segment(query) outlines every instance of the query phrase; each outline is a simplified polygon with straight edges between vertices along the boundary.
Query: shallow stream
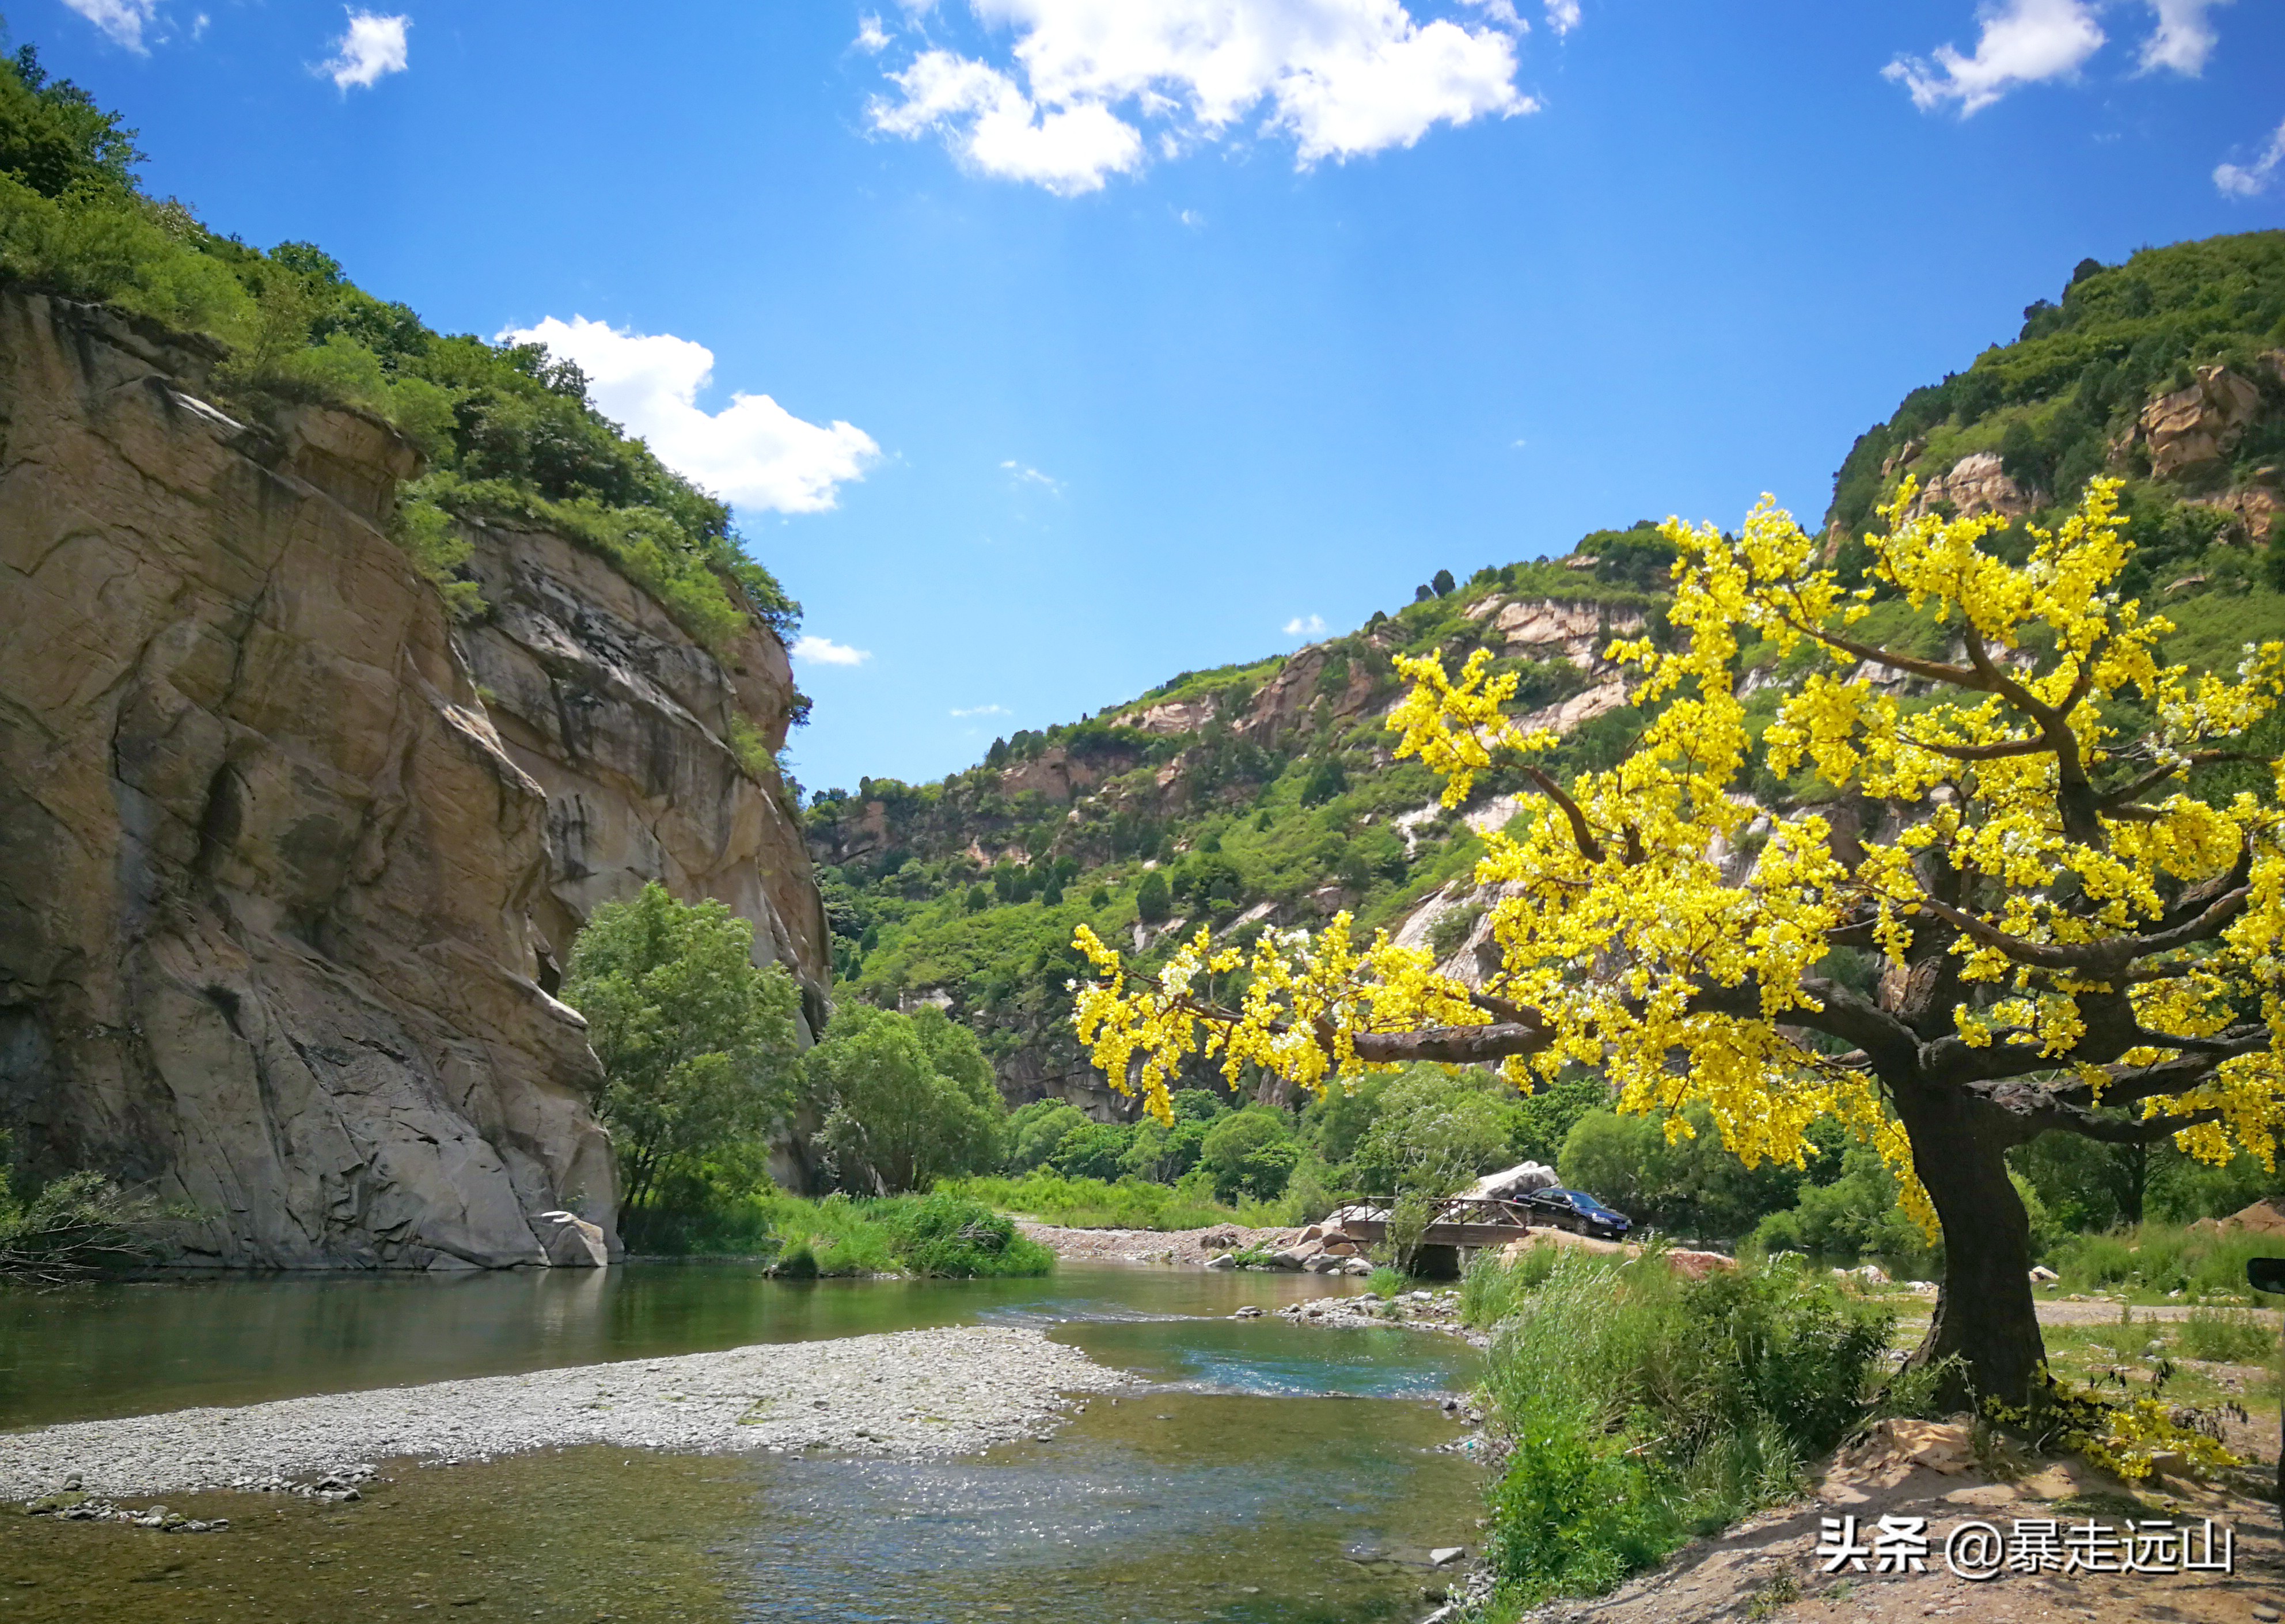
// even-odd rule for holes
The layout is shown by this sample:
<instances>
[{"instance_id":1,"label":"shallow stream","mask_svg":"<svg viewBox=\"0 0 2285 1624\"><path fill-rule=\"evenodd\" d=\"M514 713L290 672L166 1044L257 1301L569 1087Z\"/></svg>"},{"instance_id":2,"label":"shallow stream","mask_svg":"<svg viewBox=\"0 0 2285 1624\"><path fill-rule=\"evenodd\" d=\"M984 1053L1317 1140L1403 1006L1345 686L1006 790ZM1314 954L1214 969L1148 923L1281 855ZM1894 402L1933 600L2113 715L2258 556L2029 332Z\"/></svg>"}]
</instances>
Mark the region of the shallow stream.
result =
<instances>
[{"instance_id":1,"label":"shallow stream","mask_svg":"<svg viewBox=\"0 0 2285 1624\"><path fill-rule=\"evenodd\" d=\"M1152 1385L1092 1405L1054 1437L939 1463L828 1457L691 1457L593 1447L436 1469L396 1463L360 1502L335 1505L230 1495L172 1497L190 1515L232 1517L227 1534L192 1536L27 1518L0 1526L0 1620L476 1618L903 1622L1128 1620L1135 1624L1351 1624L1418 1618L1441 1578L1425 1566L1430 1548L1475 1543L1480 1475L1445 1447L1462 1435L1433 1400L1473 1381L1474 1356L1462 1345L1418 1331L1321 1330L1226 1315L1335 1290L1324 1278L1074 1264L1037 1281L778 1283L742 1266L639 1264L598 1274L536 1273L445 1280L238 1279L0 1296L0 1423L8 1428L782 1341L977 1322L1033 1323Z\"/></svg>"}]
</instances>

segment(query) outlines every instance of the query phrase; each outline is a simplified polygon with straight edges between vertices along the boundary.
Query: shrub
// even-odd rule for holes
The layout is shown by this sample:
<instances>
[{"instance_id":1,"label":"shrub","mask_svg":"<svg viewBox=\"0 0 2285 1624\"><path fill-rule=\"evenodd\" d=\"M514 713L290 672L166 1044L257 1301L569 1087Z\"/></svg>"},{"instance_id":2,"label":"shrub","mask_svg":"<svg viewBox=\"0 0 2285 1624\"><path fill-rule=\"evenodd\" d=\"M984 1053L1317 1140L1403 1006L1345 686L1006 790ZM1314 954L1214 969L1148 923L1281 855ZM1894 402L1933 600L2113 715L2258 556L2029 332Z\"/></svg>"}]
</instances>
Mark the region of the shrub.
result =
<instances>
[{"instance_id":1,"label":"shrub","mask_svg":"<svg viewBox=\"0 0 2285 1624\"><path fill-rule=\"evenodd\" d=\"M1801 1463L1830 1448L1860 1421L1892 1322L1888 1315L1848 1304L1826 1283L1794 1267L1718 1273L1696 1283L1676 1279L1655 1252L1629 1263L1569 1251L1543 1266L1535 1290L1482 1276L1475 1291L1480 1304L1499 1291L1513 1293L1516 1309L1492 1349L1486 1391L1513 1452L1493 1494L1488 1555L1509 1598L1530 1602L1558 1592L1598 1593L1662 1558L1692 1532L1709 1532L1795 1491Z\"/></svg>"},{"instance_id":2,"label":"shrub","mask_svg":"<svg viewBox=\"0 0 2285 1624\"><path fill-rule=\"evenodd\" d=\"M1012 1221L955 1190L939 1189L923 1197L890 1206L883 1218L901 1262L913 1274L930 1276L960 1277L1040 1275L1053 1268L1053 1255L1047 1248L1017 1235Z\"/></svg>"},{"instance_id":3,"label":"shrub","mask_svg":"<svg viewBox=\"0 0 2285 1624\"><path fill-rule=\"evenodd\" d=\"M2179 1329L2179 1348L2187 1357L2199 1360L2241 1363L2264 1362L2279 1351L2279 1333L2265 1320L2244 1309L2223 1311L2202 1306L2194 1310Z\"/></svg>"}]
</instances>

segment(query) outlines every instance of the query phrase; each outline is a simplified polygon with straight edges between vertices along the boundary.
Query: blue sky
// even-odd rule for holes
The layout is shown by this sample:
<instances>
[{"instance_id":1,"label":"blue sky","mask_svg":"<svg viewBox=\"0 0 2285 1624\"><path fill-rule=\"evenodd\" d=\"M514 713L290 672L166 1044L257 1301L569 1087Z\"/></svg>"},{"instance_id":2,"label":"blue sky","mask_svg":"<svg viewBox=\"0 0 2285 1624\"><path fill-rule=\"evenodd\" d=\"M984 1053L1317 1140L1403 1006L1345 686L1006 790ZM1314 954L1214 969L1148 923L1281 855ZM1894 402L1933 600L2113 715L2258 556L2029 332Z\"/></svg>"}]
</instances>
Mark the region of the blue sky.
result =
<instances>
[{"instance_id":1,"label":"blue sky","mask_svg":"<svg viewBox=\"0 0 2285 1624\"><path fill-rule=\"evenodd\" d=\"M450 330L540 332L587 365L601 402L690 474L734 498L750 545L807 607L800 677L818 704L792 755L808 787L938 776L974 761L995 734L1077 718L1188 669L1261 656L1403 603L1432 573L1562 552L1586 530L1674 513L1733 522L1763 490L1813 518L1854 435L2015 326L2085 255L2285 223L2285 6L2273 0L1901 0L1889 5L1601 4L1595 0L811 0L658 6L387 0L372 11L291 0L16 0L10 29L142 130L147 184L253 242L318 241L364 286Z\"/></svg>"}]
</instances>

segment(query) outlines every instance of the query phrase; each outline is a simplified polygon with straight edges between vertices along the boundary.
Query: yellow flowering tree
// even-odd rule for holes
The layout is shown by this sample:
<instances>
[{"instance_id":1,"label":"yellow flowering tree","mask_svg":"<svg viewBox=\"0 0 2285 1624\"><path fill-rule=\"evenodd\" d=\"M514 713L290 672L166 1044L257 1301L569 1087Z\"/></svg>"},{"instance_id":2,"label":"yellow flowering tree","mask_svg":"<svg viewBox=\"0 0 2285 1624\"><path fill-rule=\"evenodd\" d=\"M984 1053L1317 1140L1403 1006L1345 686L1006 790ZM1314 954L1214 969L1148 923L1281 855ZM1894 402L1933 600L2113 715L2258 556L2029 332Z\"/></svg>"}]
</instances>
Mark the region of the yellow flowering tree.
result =
<instances>
[{"instance_id":1,"label":"yellow flowering tree","mask_svg":"<svg viewBox=\"0 0 2285 1624\"><path fill-rule=\"evenodd\" d=\"M1249 1065L1320 1093L1364 1071L1423 1059L1494 1063L1527 1092L1571 1062L1602 1070L1625 1110L1663 1115L1670 1135L1691 1132L1682 1110L1700 1102L1740 1158L1802 1163L1810 1123L1833 1116L1895 1169L1914 1215L1945 1241L1946 1276L1920 1360L1960 1356L1978 1393L2020 1401L2044 1357L2030 1292L2028 1223L2002 1159L2006 1148L2056 1128L2116 1143L2173 1137L2188 1153L2220 1160L2241 1148L2273 1165L2285 1101L2277 1057L2285 881L2274 762L2261 761L2263 793L2193 794L2198 767L2251 757L2241 743L2285 693L2285 644L2250 648L2234 680L2159 665L2154 650L2171 626L2115 590L2127 553L2112 481L2094 480L2077 510L2054 530L1913 513L1909 483L1868 541L1876 585L1848 590L1792 518L1765 498L1736 537L1670 520L1662 531L1677 548L1670 639L1614 644L1609 655L1641 673L1631 697L1650 718L1625 760L1563 784L1536 763L1554 736L1522 731L1505 711L1516 679L1488 676L1480 650L1454 678L1435 657L1399 663L1412 688L1389 718L1400 757L1417 757L1443 776L1449 806L1499 760L1533 788L1520 837L1493 834L1474 877L1492 892L1498 966L1474 987L1438 973L1426 951L1354 939L1345 915L1318 932L1264 936L1247 956L1198 935L1154 976L1141 976L1084 927L1076 942L1097 972L1080 991L1074 1018L1097 1066L1164 1116L1167 1083L1191 1055L1218 1059L1234 1080ZM1744 794L1753 739L1739 692L1740 638L1816 652L1763 739L1771 770L1821 783L1818 804L1763 811ZM1862 639L1859 628L1883 588L1948 629L1952 653L1936 660ZM1842 946L1873 955L1873 981L1835 974ZM1749 866L1739 852L1748 823L1769 817L1767 842Z\"/></svg>"}]
</instances>

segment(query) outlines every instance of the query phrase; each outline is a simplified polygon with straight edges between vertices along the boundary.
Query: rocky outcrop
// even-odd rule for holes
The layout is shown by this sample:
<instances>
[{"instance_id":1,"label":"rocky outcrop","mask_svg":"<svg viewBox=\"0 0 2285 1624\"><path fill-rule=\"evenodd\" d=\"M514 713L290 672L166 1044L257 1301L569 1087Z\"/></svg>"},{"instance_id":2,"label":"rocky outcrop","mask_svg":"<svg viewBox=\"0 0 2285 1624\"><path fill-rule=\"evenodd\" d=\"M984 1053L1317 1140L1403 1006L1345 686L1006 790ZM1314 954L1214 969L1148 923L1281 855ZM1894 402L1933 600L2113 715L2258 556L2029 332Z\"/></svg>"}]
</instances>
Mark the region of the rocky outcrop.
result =
<instances>
[{"instance_id":1,"label":"rocky outcrop","mask_svg":"<svg viewBox=\"0 0 2285 1624\"><path fill-rule=\"evenodd\" d=\"M1491 625L1504 638L1506 652L1538 660L1563 660L1590 673L1610 670L1604 655L1611 640L1640 636L1645 622L1641 613L1590 601L1546 600L1512 601L1499 608Z\"/></svg>"},{"instance_id":2,"label":"rocky outcrop","mask_svg":"<svg viewBox=\"0 0 2285 1624\"><path fill-rule=\"evenodd\" d=\"M1914 506L1914 513L1927 512L1940 503L1949 503L1958 515L1964 518L1993 513L2010 519L2030 512L2030 500L2018 483L2006 473L2000 456L1986 451L1960 458L1943 473L1931 477L1922 489Z\"/></svg>"},{"instance_id":3,"label":"rocky outcrop","mask_svg":"<svg viewBox=\"0 0 2285 1624\"><path fill-rule=\"evenodd\" d=\"M769 756L782 745L795 688L785 649L767 630L751 625L718 657L690 638L652 598L601 559L550 533L494 524L471 529L471 564L490 612L461 638L476 686L509 758L545 792L547 878L531 901L540 981L552 991L577 930L597 904L627 898L655 879L682 900L716 898L754 923L756 961L783 963L803 985L805 1019L813 1033L822 1027L831 977L827 929L800 826Z\"/></svg>"},{"instance_id":4,"label":"rocky outcrop","mask_svg":"<svg viewBox=\"0 0 2285 1624\"><path fill-rule=\"evenodd\" d=\"M2146 450L2154 477L2171 478L2222 459L2261 412L2262 397L2258 384L2219 365L2197 368L2191 386L2157 397L2143 408L2131 440ZM2273 369L2285 373L2285 351L2268 358Z\"/></svg>"},{"instance_id":5,"label":"rocky outcrop","mask_svg":"<svg viewBox=\"0 0 2285 1624\"><path fill-rule=\"evenodd\" d=\"M103 312L15 292L0 296L0 1113L35 1172L92 1166L190 1206L189 1259L253 1266L448 1268L593 1259L591 1246L566 1243L563 1212L608 1251L614 1187L609 1149L588 1107L598 1077L580 1019L539 985L540 913L551 894L547 796L494 731L437 597L383 532L410 451L384 427L341 412L306 410L267 428L236 422L188 387L199 360Z\"/></svg>"}]
</instances>

